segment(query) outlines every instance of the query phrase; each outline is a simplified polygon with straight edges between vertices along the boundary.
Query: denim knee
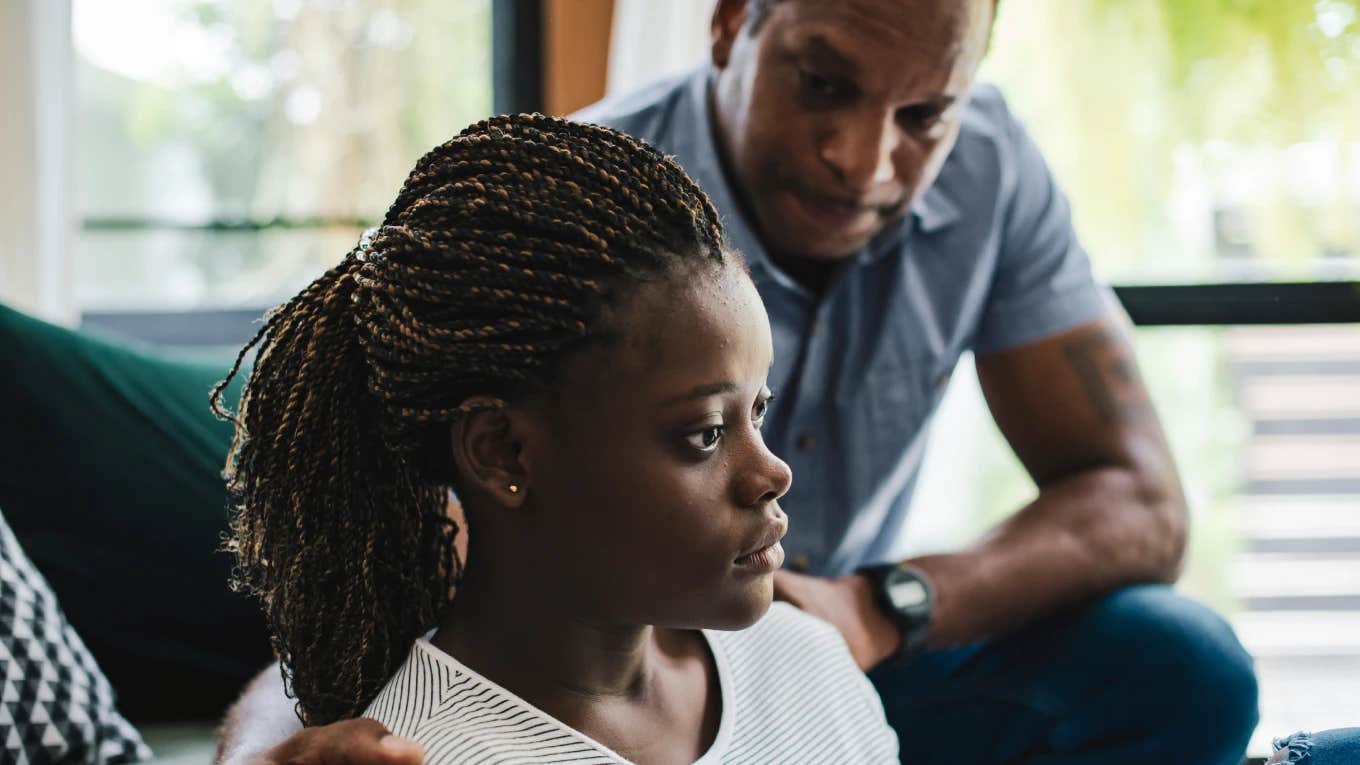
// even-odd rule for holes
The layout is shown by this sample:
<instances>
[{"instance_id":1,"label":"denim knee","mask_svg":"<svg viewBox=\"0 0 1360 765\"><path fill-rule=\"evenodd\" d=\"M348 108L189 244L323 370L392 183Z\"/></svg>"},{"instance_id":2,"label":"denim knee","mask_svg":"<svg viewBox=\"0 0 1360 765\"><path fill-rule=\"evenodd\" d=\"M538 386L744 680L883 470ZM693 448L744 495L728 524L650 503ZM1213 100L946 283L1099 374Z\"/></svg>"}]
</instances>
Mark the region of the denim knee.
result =
<instances>
[{"instance_id":1,"label":"denim knee","mask_svg":"<svg viewBox=\"0 0 1360 765\"><path fill-rule=\"evenodd\" d=\"M1109 644L1138 654L1143 660L1136 662L1140 683L1159 689L1158 694L1170 707L1176 706L1201 735L1214 732L1226 742L1239 739L1244 747L1258 720L1258 688L1253 662L1225 620L1214 611L1159 584L1126 588L1107 597L1095 607L1091 623Z\"/></svg>"},{"instance_id":2,"label":"denim knee","mask_svg":"<svg viewBox=\"0 0 1360 765\"><path fill-rule=\"evenodd\" d=\"M1276 754L1270 758L1269 763L1281 763L1285 765L1307 765L1311 759L1312 740L1310 733L1302 731L1282 739L1275 739L1272 744Z\"/></svg>"},{"instance_id":3,"label":"denim knee","mask_svg":"<svg viewBox=\"0 0 1360 765\"><path fill-rule=\"evenodd\" d=\"M1301 732L1287 738L1275 740L1274 745L1277 751L1269 762L1287 765L1347 765L1360 761L1360 728L1348 728L1323 731L1316 733Z\"/></svg>"}]
</instances>

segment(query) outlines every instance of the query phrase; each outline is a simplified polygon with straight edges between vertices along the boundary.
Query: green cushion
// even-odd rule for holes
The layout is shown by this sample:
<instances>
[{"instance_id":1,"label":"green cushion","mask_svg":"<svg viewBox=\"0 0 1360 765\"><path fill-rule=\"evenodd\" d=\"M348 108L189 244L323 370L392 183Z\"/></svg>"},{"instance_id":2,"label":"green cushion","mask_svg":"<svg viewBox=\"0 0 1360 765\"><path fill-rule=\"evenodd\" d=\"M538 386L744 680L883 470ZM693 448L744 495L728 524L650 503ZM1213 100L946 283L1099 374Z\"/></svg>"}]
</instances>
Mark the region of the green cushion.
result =
<instances>
[{"instance_id":1,"label":"green cushion","mask_svg":"<svg viewBox=\"0 0 1360 765\"><path fill-rule=\"evenodd\" d=\"M143 726L140 731L153 752L152 765L200 765L211 762L215 752L214 723L173 723L160 723Z\"/></svg>"},{"instance_id":2,"label":"green cushion","mask_svg":"<svg viewBox=\"0 0 1360 765\"><path fill-rule=\"evenodd\" d=\"M254 603L228 590L229 557L219 551L225 526L225 491L220 475L231 436L230 424L215 420L207 405L209 390L227 371L229 358L217 363L173 359L144 349L63 329L0 306L0 419L0 504L21 544L53 586L68 616L114 685L124 714L136 719L184 719L216 716L270 657L262 616Z\"/></svg>"}]
</instances>

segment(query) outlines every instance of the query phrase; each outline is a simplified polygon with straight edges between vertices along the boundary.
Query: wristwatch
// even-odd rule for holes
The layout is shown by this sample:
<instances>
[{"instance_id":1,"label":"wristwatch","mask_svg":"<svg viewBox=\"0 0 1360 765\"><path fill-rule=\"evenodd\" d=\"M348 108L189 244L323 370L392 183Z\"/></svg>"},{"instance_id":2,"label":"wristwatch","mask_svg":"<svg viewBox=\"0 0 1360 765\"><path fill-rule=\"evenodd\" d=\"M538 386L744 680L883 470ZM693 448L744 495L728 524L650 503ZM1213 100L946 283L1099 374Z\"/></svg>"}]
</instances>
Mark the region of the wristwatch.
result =
<instances>
[{"instance_id":1,"label":"wristwatch","mask_svg":"<svg viewBox=\"0 0 1360 765\"><path fill-rule=\"evenodd\" d=\"M896 655L889 660L893 663L899 663L919 653L924 647L929 636L934 600L933 588L923 572L910 566L889 564L861 569L859 573L866 575L871 582L877 603L882 610L900 629L902 636L901 643Z\"/></svg>"}]
</instances>

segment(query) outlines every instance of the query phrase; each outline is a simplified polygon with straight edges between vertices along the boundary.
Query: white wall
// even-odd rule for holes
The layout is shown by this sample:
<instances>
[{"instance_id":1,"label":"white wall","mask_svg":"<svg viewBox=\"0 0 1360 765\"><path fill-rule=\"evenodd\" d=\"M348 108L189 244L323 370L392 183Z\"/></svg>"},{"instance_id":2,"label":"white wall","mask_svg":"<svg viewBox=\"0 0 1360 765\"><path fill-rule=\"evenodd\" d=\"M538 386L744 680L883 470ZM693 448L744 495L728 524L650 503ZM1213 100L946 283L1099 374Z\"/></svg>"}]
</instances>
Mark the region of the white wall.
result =
<instances>
[{"instance_id":1,"label":"white wall","mask_svg":"<svg viewBox=\"0 0 1360 765\"><path fill-rule=\"evenodd\" d=\"M72 264L75 235L72 147L73 88L70 0L0 0L0 108L0 302L60 323L74 324L76 317Z\"/></svg>"}]
</instances>

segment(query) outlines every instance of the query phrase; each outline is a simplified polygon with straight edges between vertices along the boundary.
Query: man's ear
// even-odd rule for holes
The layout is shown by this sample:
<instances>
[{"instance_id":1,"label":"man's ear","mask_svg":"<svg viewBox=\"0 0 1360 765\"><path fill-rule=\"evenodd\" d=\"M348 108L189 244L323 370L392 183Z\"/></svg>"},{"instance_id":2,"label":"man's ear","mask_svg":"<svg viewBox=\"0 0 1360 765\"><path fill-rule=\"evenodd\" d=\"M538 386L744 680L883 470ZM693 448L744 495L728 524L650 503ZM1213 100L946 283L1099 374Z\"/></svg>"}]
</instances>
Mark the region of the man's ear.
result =
<instances>
[{"instance_id":1,"label":"man's ear","mask_svg":"<svg viewBox=\"0 0 1360 765\"><path fill-rule=\"evenodd\" d=\"M748 0L717 0L711 20L711 59L714 66L719 69L725 68L730 59L732 49L746 21L748 12Z\"/></svg>"},{"instance_id":2,"label":"man's ear","mask_svg":"<svg viewBox=\"0 0 1360 765\"><path fill-rule=\"evenodd\" d=\"M486 494L502 506L516 508L521 506L529 488L527 466L523 457L523 440L527 434L523 424L504 403L490 397L476 396L465 400L460 407L468 412L451 425L452 452L463 488Z\"/></svg>"}]
</instances>

